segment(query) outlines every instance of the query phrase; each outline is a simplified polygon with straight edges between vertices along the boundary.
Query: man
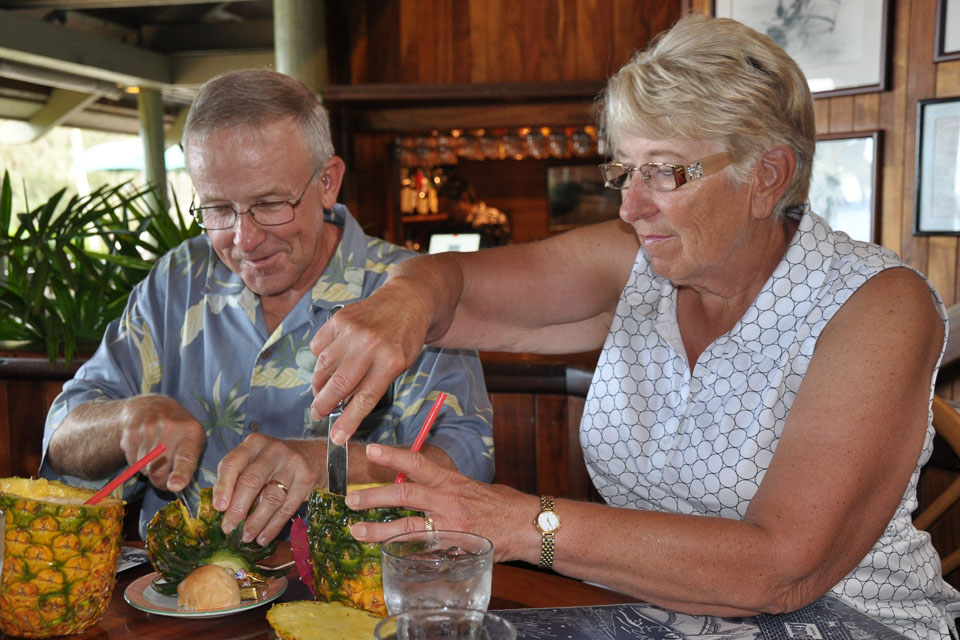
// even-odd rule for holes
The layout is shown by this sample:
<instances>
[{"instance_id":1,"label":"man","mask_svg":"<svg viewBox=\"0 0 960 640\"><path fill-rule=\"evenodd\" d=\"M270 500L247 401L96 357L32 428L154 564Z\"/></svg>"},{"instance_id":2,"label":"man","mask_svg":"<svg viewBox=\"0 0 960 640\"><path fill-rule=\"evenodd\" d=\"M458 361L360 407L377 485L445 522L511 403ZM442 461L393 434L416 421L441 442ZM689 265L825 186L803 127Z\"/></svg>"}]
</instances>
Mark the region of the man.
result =
<instances>
[{"instance_id":1,"label":"man","mask_svg":"<svg viewBox=\"0 0 960 640\"><path fill-rule=\"evenodd\" d=\"M167 450L143 471L149 482L127 487L127 497L144 490L140 535L155 512L182 491L195 503L201 486L213 485L214 507L224 512L223 527L226 532L244 520L244 540L265 543L274 538L296 512L315 485L325 485L326 421L310 416L311 378L316 360L308 341L338 307L365 298L384 281L393 264L413 254L366 235L345 207L335 204L346 166L333 152L326 112L305 84L265 69L226 73L202 86L187 118L183 136L187 167L196 188L196 204L190 209L206 232L165 255L131 295L122 317L110 326L96 354L69 381L51 407L45 431L42 476L100 485L162 442ZM398 446L411 444L439 391L449 395L422 451L438 463L488 482L493 476L491 410L476 352L426 349L381 401L360 396L351 399L361 410L375 409L363 426L363 439ZM367 462L360 444L349 451L351 481L389 481L392 476Z\"/></svg>"}]
</instances>

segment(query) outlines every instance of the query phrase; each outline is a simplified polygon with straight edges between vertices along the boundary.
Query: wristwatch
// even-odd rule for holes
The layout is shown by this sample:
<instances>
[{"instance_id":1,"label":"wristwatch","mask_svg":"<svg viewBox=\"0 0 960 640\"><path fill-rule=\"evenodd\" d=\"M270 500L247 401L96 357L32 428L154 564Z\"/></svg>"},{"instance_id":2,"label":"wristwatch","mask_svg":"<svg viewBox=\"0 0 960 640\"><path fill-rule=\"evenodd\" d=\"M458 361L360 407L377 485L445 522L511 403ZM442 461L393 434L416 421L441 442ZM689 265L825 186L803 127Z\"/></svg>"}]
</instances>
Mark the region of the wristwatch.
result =
<instances>
[{"instance_id":1,"label":"wristwatch","mask_svg":"<svg viewBox=\"0 0 960 640\"><path fill-rule=\"evenodd\" d=\"M561 521L555 509L554 498L550 496L540 496L540 502L541 510L533 523L541 534L541 549L539 567L550 568L554 562L555 538L556 531L561 527Z\"/></svg>"}]
</instances>

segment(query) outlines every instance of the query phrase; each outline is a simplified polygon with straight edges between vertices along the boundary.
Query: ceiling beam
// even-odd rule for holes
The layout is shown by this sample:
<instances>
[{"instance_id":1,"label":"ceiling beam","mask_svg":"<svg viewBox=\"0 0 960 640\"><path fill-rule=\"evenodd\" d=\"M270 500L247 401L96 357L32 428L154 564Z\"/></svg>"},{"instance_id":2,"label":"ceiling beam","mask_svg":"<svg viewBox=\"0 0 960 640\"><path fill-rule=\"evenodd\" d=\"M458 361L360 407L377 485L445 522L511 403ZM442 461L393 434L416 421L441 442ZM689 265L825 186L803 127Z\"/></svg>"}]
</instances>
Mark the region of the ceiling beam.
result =
<instances>
[{"instance_id":1,"label":"ceiling beam","mask_svg":"<svg viewBox=\"0 0 960 640\"><path fill-rule=\"evenodd\" d=\"M14 12L0 10L0 58L11 60L126 85L159 88L172 82L170 63L167 56L134 46L64 28L60 26L25 17Z\"/></svg>"},{"instance_id":2,"label":"ceiling beam","mask_svg":"<svg viewBox=\"0 0 960 640\"><path fill-rule=\"evenodd\" d=\"M47 102L26 121L8 121L0 124L0 139L7 143L14 144L28 143L36 140L49 130L58 125L75 113L84 109L100 97L99 93L86 93L54 88Z\"/></svg>"},{"instance_id":3,"label":"ceiling beam","mask_svg":"<svg viewBox=\"0 0 960 640\"><path fill-rule=\"evenodd\" d=\"M229 71L250 68L275 68L275 55L272 49L255 51L220 52L215 54L184 54L171 56L171 66L172 84L180 85L197 86L216 76Z\"/></svg>"}]
</instances>

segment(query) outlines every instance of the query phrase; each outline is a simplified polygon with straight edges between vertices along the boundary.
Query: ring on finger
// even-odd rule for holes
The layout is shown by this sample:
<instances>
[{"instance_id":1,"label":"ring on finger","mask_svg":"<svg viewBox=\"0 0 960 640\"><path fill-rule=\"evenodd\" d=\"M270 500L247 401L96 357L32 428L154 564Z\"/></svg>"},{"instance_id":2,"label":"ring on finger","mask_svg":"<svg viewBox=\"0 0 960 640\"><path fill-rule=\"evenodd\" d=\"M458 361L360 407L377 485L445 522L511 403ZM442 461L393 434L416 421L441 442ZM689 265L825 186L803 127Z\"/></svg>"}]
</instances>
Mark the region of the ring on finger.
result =
<instances>
[{"instance_id":1,"label":"ring on finger","mask_svg":"<svg viewBox=\"0 0 960 640\"><path fill-rule=\"evenodd\" d=\"M423 518L424 522L425 530L429 532L434 531L435 528L433 519L429 516L426 516Z\"/></svg>"},{"instance_id":2,"label":"ring on finger","mask_svg":"<svg viewBox=\"0 0 960 640\"><path fill-rule=\"evenodd\" d=\"M284 492L285 494L288 493L288 488L285 484L280 481L275 479L271 479L269 484L272 484L276 486Z\"/></svg>"}]
</instances>

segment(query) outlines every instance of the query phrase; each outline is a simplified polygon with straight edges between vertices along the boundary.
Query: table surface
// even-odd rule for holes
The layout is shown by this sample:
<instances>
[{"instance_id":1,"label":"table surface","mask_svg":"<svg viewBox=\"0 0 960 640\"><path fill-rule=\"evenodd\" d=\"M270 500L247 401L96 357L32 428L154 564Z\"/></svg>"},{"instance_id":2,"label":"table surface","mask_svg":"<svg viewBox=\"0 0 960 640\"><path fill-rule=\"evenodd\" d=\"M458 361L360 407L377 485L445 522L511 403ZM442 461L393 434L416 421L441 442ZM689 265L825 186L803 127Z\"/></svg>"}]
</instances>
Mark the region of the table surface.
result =
<instances>
[{"instance_id":1,"label":"table surface","mask_svg":"<svg viewBox=\"0 0 960 640\"><path fill-rule=\"evenodd\" d=\"M152 572L150 565L146 564L120 572L110 604L99 623L82 633L69 637L81 639L119 639L123 638L152 639L187 638L191 640L201 640L229 638L237 640L258 639L271 640L275 638L265 618L268 605L217 618L179 618L146 613L132 607L124 600L123 593L127 586L138 578ZM494 568L490 609L505 609L558 606L569 606L636 602L635 598L540 570L518 566L497 564ZM295 567L291 567L288 577L289 584L286 592L276 602L313 599L309 589L300 581ZM282 543L268 564L278 566L292 559L288 543Z\"/></svg>"}]
</instances>

